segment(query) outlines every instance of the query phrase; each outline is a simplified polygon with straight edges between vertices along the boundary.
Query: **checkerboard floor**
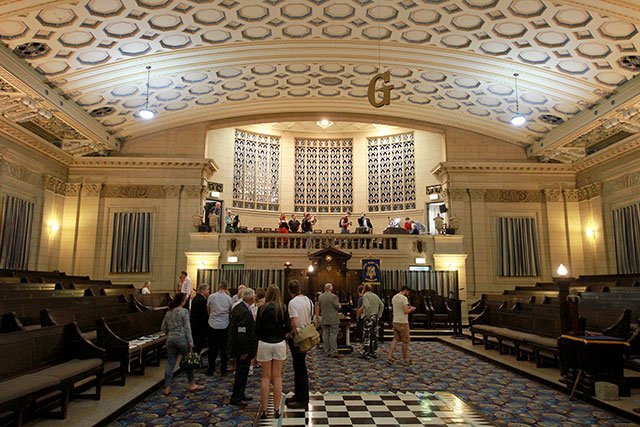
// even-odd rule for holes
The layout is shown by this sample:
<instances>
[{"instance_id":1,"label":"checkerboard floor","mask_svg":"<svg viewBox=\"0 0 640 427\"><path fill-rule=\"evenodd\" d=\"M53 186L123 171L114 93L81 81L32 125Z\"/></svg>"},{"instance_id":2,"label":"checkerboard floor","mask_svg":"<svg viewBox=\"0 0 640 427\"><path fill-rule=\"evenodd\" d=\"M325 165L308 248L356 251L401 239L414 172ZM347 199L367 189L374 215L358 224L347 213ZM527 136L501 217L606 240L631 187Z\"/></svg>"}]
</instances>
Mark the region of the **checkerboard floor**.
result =
<instances>
[{"instance_id":1,"label":"checkerboard floor","mask_svg":"<svg viewBox=\"0 0 640 427\"><path fill-rule=\"evenodd\" d=\"M291 410L282 404L281 411L282 417L277 420L273 418L273 402L271 398L268 413L269 419L258 421L257 425L267 427L312 425L318 427L329 426L333 427L361 425L374 426L420 426L429 425L452 426L492 426L469 406L450 392L423 393L419 392L399 392L397 393L315 393L311 395L308 410Z\"/></svg>"}]
</instances>

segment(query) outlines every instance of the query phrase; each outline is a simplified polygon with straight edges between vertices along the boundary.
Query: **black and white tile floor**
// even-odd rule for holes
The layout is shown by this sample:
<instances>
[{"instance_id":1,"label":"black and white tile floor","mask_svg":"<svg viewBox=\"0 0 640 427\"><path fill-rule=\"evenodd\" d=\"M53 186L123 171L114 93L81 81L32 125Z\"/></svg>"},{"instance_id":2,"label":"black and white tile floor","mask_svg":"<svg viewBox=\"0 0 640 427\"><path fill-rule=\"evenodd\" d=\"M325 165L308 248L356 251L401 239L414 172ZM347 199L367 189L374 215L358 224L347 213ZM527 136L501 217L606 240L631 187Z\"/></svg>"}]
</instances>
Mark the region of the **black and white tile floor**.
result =
<instances>
[{"instance_id":1,"label":"black and white tile floor","mask_svg":"<svg viewBox=\"0 0 640 427\"><path fill-rule=\"evenodd\" d=\"M423 393L418 392L380 393L364 393L315 393L311 395L308 410L291 410L282 405L281 409L282 417L278 419L273 419L273 399L270 399L268 415L269 419L257 421L257 425L266 427L295 426L337 427L362 425L371 426L420 426L429 425L452 426L492 426L475 411L452 393L446 392Z\"/></svg>"}]
</instances>

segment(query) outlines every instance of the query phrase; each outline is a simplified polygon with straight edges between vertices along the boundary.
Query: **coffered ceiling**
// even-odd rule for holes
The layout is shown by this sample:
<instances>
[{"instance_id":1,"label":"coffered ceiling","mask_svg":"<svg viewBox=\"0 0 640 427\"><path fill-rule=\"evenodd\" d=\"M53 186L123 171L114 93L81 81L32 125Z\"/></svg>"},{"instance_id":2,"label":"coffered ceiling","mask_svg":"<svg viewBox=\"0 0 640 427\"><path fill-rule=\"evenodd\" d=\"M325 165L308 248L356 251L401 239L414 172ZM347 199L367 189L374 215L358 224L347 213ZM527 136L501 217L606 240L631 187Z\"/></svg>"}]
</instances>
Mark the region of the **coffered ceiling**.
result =
<instances>
[{"instance_id":1,"label":"coffered ceiling","mask_svg":"<svg viewBox=\"0 0 640 427\"><path fill-rule=\"evenodd\" d=\"M469 129L529 147L531 154L544 160L574 162L603 147L597 145L614 134L621 139L635 134L633 107L637 100L632 97L590 125L552 141L544 143L586 110L614 94L640 71L640 33L640 5L635 1L611 0L574 1L510 0L91 0L71 1L49 0L0 1L0 40L35 69L47 82L94 117L112 135L121 139L189 123L254 114L297 112L369 113L383 119L389 116ZM366 96L367 85L375 72L390 69L394 87L391 105L379 110L369 106ZM114 150L114 146L91 144L69 133L62 148L77 156ZM158 115L149 122L138 117L147 93L145 65L151 65L149 105ZM513 73L519 73L519 109L528 119L520 129L508 123L516 111ZM611 121L626 114L625 127Z\"/></svg>"}]
</instances>

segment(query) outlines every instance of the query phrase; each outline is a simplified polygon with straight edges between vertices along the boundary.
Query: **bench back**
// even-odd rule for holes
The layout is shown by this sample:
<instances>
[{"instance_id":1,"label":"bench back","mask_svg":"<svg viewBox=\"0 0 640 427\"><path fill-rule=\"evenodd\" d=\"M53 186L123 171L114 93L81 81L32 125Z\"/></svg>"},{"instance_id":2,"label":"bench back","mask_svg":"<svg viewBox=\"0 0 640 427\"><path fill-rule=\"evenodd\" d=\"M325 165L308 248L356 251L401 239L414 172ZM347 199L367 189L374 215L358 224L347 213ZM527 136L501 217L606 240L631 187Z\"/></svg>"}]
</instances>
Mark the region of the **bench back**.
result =
<instances>
[{"instance_id":1,"label":"bench back","mask_svg":"<svg viewBox=\"0 0 640 427\"><path fill-rule=\"evenodd\" d=\"M580 275L577 280L580 282L590 283L601 282L617 282L617 286L621 286L626 287L633 286L639 282L640 282L640 274L612 274L608 275Z\"/></svg>"},{"instance_id":2,"label":"bench back","mask_svg":"<svg viewBox=\"0 0 640 427\"><path fill-rule=\"evenodd\" d=\"M133 294L134 294L138 291L134 288L100 288L99 291L93 291L97 294L105 296L123 295L127 296ZM90 290L92 289L88 289L86 290Z\"/></svg>"},{"instance_id":3,"label":"bench back","mask_svg":"<svg viewBox=\"0 0 640 427\"><path fill-rule=\"evenodd\" d=\"M74 358L74 354L78 349L78 336L77 327L73 324L61 326L56 326L32 330L0 334L0 381L59 364Z\"/></svg>"},{"instance_id":4,"label":"bench back","mask_svg":"<svg viewBox=\"0 0 640 427\"><path fill-rule=\"evenodd\" d=\"M83 290L30 290L4 290L0 288L0 300L45 298L64 298L75 297L92 296L96 294L91 289Z\"/></svg>"},{"instance_id":5,"label":"bench back","mask_svg":"<svg viewBox=\"0 0 640 427\"><path fill-rule=\"evenodd\" d=\"M130 341L139 337L156 333L160 331L166 310L151 311L132 313L103 318L104 324L118 337L126 341ZM98 326L98 345L101 347L107 333L99 321Z\"/></svg>"},{"instance_id":6,"label":"bench back","mask_svg":"<svg viewBox=\"0 0 640 427\"><path fill-rule=\"evenodd\" d=\"M96 330L97 320L102 317L110 317L129 313L138 312L135 306L132 302L120 302L115 304L89 305L82 305L52 308L46 308L41 311L41 320L42 326L55 325L59 325L76 322L82 332L86 332ZM113 297L104 297L108 299Z\"/></svg>"},{"instance_id":7,"label":"bench back","mask_svg":"<svg viewBox=\"0 0 640 427\"><path fill-rule=\"evenodd\" d=\"M132 294L132 297L140 304L144 306L159 307L167 307L169 303L172 299L168 291L163 293L155 293L143 295L141 294Z\"/></svg>"},{"instance_id":8,"label":"bench back","mask_svg":"<svg viewBox=\"0 0 640 427\"><path fill-rule=\"evenodd\" d=\"M485 309L487 313L486 324L493 326L502 327L546 337L557 338L562 334L560 311L559 306L536 305L516 303L513 307L508 307L500 308L488 306Z\"/></svg>"}]
</instances>

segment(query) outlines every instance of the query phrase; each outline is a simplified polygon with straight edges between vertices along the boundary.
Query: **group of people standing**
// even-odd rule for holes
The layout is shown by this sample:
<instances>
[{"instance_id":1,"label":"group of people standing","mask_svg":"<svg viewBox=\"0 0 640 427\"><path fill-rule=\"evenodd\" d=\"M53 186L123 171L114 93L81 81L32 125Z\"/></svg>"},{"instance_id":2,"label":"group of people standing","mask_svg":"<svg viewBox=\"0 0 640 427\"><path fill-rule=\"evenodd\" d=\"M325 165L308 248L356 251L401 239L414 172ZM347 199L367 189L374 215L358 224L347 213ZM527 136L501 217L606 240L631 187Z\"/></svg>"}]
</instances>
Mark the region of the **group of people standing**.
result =
<instances>
[{"instance_id":1,"label":"group of people standing","mask_svg":"<svg viewBox=\"0 0 640 427\"><path fill-rule=\"evenodd\" d=\"M189 351L200 353L204 347L208 347L208 360L207 375L214 375L218 356L220 357L220 373L222 377L228 373L228 356L234 359L235 370L233 389L228 404L243 407L252 399L245 394L247 381L255 359L262 367L260 418L267 418L267 404L270 390L273 386L274 408L280 408L282 393L282 368L287 356L287 346L292 357L294 376L294 394L284 401L288 408L306 409L309 401L309 385L305 351L300 351L294 342L295 334L315 321L316 326L322 326L325 356L339 358L337 343L341 306L331 284L327 283L316 307L309 297L302 294L299 282L292 279L287 288L290 298L288 305L284 304L283 296L278 285L271 285L265 290L255 291L240 284L238 292L232 297L226 282L220 282L217 292L211 293L208 285L202 284L192 302L190 313L187 293L178 292L170 305L170 309L163 320L162 329L168 335L167 344L168 360L165 372L165 395L170 394L174 371L178 354L187 355ZM378 323L384 309L382 301L372 290L371 284L360 287L357 315L363 322L363 342L360 358L368 360L377 358L377 339ZM408 288L404 287L393 299L393 327L394 335L387 361L393 364L393 353L398 343L402 342L404 362L409 365L408 352L409 333L408 315L414 308L409 306L407 298ZM195 392L203 388L195 383L193 369L186 369L189 381L188 389ZM187 277L185 272L180 278L184 288ZM276 409L274 417L279 418L280 414Z\"/></svg>"}]
</instances>

